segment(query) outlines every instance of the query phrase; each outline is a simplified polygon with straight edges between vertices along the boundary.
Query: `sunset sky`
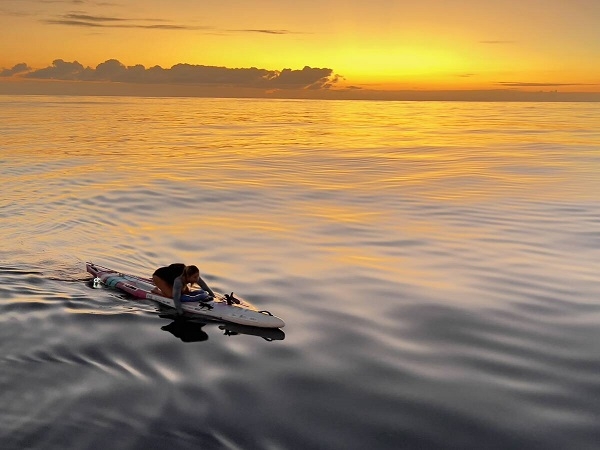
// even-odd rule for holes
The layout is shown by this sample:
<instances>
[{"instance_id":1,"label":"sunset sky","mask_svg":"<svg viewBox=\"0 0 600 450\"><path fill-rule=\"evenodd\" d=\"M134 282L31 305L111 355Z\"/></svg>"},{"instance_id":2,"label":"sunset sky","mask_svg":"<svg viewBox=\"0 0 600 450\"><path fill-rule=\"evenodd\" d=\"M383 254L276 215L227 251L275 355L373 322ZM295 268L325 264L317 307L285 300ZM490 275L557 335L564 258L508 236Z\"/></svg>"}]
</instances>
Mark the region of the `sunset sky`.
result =
<instances>
[{"instance_id":1,"label":"sunset sky","mask_svg":"<svg viewBox=\"0 0 600 450\"><path fill-rule=\"evenodd\" d=\"M30 88L38 91L57 83L98 88L107 83L187 87L190 92L250 90L267 93L301 91L316 97L333 92L360 95L377 94L377 98L393 97L398 91L546 91L600 93L600 0L305 0L301 1L281 0L128 0L0 0L0 86L0 92Z\"/></svg>"}]
</instances>

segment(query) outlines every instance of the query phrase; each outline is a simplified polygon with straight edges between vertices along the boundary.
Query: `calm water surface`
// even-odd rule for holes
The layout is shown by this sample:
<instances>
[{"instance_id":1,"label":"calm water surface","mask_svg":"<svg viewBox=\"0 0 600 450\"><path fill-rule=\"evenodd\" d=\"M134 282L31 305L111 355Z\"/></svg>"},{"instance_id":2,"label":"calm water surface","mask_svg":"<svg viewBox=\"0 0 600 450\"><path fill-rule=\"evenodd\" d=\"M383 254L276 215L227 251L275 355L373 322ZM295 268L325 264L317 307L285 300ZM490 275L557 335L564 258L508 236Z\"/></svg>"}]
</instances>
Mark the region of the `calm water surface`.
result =
<instances>
[{"instance_id":1,"label":"calm water surface","mask_svg":"<svg viewBox=\"0 0 600 450\"><path fill-rule=\"evenodd\" d=\"M423 103L1 96L0 107L0 447L8 449L112 448L299 449L499 448L593 449L600 443L600 175L600 104ZM287 320L285 329L270 335L210 322L175 322L170 312L149 301L136 301L109 289L90 289L85 260L148 277L157 266L179 261L199 265L203 276L216 291L234 291Z\"/></svg>"}]
</instances>

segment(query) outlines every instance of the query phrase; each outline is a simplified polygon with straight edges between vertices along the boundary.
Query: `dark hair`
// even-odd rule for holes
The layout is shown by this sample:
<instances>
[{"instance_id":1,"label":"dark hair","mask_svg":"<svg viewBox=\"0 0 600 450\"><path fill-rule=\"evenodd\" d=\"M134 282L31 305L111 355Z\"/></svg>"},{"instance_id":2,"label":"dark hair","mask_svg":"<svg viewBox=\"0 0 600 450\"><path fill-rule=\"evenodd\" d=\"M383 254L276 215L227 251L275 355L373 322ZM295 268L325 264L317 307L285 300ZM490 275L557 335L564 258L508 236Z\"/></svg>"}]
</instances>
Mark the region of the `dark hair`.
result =
<instances>
[{"instance_id":1,"label":"dark hair","mask_svg":"<svg viewBox=\"0 0 600 450\"><path fill-rule=\"evenodd\" d=\"M182 275L184 279L185 277L185 280L188 280L190 276L200 272L197 266L193 265L188 265L190 266L185 266Z\"/></svg>"}]
</instances>

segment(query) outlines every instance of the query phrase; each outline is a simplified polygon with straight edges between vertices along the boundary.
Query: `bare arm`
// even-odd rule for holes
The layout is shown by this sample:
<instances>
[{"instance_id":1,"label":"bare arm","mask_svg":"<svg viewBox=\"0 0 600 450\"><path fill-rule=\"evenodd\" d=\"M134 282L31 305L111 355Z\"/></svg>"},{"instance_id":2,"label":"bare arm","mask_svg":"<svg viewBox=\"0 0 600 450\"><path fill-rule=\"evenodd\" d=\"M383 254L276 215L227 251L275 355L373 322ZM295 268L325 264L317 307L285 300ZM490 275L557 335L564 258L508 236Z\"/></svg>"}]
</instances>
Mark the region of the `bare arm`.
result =
<instances>
[{"instance_id":1,"label":"bare arm","mask_svg":"<svg viewBox=\"0 0 600 450\"><path fill-rule=\"evenodd\" d=\"M181 304L181 298L183 286L183 284L180 276L174 280L173 287L173 298L175 306L179 315L183 315L183 310Z\"/></svg>"},{"instance_id":2,"label":"bare arm","mask_svg":"<svg viewBox=\"0 0 600 450\"><path fill-rule=\"evenodd\" d=\"M215 297L215 294L201 277L199 277L198 284L202 289L210 294L210 296Z\"/></svg>"}]
</instances>

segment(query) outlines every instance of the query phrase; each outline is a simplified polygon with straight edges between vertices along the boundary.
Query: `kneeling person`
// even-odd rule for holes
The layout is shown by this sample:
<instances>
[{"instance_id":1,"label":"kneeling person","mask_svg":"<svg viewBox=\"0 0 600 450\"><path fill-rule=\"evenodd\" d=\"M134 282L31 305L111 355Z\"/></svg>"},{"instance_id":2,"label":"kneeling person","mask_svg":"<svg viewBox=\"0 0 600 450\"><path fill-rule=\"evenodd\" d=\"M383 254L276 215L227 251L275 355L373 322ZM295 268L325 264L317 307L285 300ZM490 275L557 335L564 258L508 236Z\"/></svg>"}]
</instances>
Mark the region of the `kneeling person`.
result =
<instances>
[{"instance_id":1,"label":"kneeling person","mask_svg":"<svg viewBox=\"0 0 600 450\"><path fill-rule=\"evenodd\" d=\"M152 278L158 290L153 290L154 293L168 297L173 299L178 314L183 314L183 310L181 306L181 296L191 293L190 285L197 284L212 297L215 296L214 292L210 289L204 280L200 277L199 270L195 265L186 266L180 263L176 263L168 266L157 269L153 274Z\"/></svg>"}]
</instances>

